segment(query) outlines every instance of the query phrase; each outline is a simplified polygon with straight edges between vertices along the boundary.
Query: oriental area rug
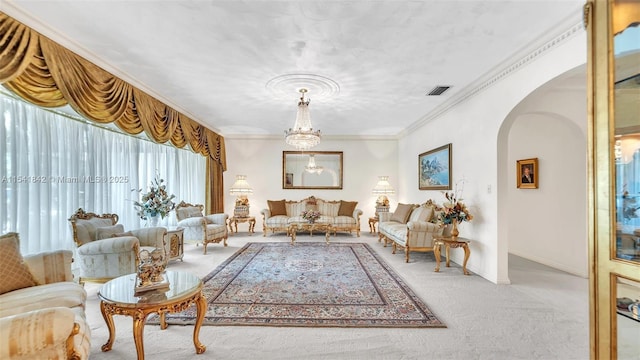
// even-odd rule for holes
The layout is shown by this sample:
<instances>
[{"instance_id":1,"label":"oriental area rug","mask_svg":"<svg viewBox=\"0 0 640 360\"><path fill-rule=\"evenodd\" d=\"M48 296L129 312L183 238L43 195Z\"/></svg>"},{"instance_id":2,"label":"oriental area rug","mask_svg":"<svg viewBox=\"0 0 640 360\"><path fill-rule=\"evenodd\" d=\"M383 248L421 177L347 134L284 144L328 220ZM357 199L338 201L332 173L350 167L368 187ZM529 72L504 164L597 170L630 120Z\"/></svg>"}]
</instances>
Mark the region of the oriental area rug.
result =
<instances>
[{"instance_id":1,"label":"oriental area rug","mask_svg":"<svg viewBox=\"0 0 640 360\"><path fill-rule=\"evenodd\" d=\"M365 243L332 243L328 245L323 242L296 243L294 247L290 243L254 242L247 244L203 279L203 291L208 304L204 325L248 325L314 327L446 327L413 292L399 276ZM196 309L192 307L180 313L166 314L167 324L194 324ZM148 324L159 324L157 315L147 320Z\"/></svg>"}]
</instances>

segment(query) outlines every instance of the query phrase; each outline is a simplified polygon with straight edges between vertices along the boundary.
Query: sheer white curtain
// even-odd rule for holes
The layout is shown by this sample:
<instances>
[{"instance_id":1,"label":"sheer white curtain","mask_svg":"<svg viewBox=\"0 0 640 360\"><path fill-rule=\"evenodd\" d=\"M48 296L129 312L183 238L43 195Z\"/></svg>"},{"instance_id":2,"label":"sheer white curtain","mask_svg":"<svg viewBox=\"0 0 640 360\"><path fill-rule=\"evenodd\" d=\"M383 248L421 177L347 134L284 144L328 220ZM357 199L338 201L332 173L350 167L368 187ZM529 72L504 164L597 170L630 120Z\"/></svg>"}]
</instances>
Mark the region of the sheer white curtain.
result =
<instances>
[{"instance_id":1,"label":"sheer white curtain","mask_svg":"<svg viewBox=\"0 0 640 360\"><path fill-rule=\"evenodd\" d=\"M132 202L140 198L140 194L132 189L148 190L150 182L157 174L164 179L169 193L176 195L176 204L182 200L193 203L205 203L205 158L191 151L160 144L107 129L37 107L0 93L0 142L0 221L2 233L15 232L20 233L22 253L26 254L57 249L74 249L70 224L67 219L80 207L89 212L118 214L126 230L145 226L145 221L138 218ZM175 211L161 222L161 226L175 225Z\"/></svg>"}]
</instances>

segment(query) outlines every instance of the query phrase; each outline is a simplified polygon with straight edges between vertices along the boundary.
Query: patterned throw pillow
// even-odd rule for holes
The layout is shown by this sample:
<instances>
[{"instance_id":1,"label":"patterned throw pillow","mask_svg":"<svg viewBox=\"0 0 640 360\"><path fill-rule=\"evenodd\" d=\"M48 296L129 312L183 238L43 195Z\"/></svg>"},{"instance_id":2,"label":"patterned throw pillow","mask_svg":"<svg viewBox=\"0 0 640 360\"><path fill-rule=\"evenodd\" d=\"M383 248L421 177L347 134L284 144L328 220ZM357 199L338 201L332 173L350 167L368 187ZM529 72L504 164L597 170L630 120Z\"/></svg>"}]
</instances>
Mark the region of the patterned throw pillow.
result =
<instances>
[{"instance_id":1,"label":"patterned throw pillow","mask_svg":"<svg viewBox=\"0 0 640 360\"><path fill-rule=\"evenodd\" d=\"M287 215L286 211L285 200L281 200L275 201L268 200L268 204L271 215L272 216L282 215L286 216Z\"/></svg>"},{"instance_id":2,"label":"patterned throw pillow","mask_svg":"<svg viewBox=\"0 0 640 360\"><path fill-rule=\"evenodd\" d=\"M96 229L96 239L99 240L111 238L118 236L116 235L124 232L124 226L121 224L116 224L116 225L105 227L100 227Z\"/></svg>"},{"instance_id":3,"label":"patterned throw pillow","mask_svg":"<svg viewBox=\"0 0 640 360\"><path fill-rule=\"evenodd\" d=\"M394 221L405 224L406 223L411 212L415 205L411 204L405 204L399 203L396 209L390 219L392 221Z\"/></svg>"},{"instance_id":4,"label":"patterned throw pillow","mask_svg":"<svg viewBox=\"0 0 640 360\"><path fill-rule=\"evenodd\" d=\"M11 291L33 286L36 286L37 284L27 265L25 264L19 248L19 238L17 233L10 233L0 236L0 295Z\"/></svg>"},{"instance_id":5,"label":"patterned throw pillow","mask_svg":"<svg viewBox=\"0 0 640 360\"><path fill-rule=\"evenodd\" d=\"M338 212L338 216L353 216L353 212L354 212L357 205L357 202L348 202L340 200L340 206Z\"/></svg>"}]
</instances>

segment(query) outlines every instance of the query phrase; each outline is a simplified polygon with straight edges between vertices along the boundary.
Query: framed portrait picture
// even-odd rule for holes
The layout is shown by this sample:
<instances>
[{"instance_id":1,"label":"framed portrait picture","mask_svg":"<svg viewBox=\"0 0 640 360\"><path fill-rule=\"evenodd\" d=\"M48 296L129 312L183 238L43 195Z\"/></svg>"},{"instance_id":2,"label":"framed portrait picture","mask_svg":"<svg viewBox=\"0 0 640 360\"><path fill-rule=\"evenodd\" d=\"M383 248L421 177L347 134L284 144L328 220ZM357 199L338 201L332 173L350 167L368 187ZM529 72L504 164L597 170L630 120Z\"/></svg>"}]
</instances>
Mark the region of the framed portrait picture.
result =
<instances>
[{"instance_id":1,"label":"framed portrait picture","mask_svg":"<svg viewBox=\"0 0 640 360\"><path fill-rule=\"evenodd\" d=\"M517 177L517 188L528 189L537 189L539 183L538 158L533 158L529 159L517 160L517 171L516 169Z\"/></svg>"},{"instance_id":2,"label":"framed portrait picture","mask_svg":"<svg viewBox=\"0 0 640 360\"><path fill-rule=\"evenodd\" d=\"M452 148L452 143L445 145L423 153L418 156L418 164L419 186L419 190L448 190L452 189L452 174L451 170Z\"/></svg>"},{"instance_id":3,"label":"framed portrait picture","mask_svg":"<svg viewBox=\"0 0 640 360\"><path fill-rule=\"evenodd\" d=\"M293 173L286 173L285 182L285 186L286 188L293 187Z\"/></svg>"}]
</instances>

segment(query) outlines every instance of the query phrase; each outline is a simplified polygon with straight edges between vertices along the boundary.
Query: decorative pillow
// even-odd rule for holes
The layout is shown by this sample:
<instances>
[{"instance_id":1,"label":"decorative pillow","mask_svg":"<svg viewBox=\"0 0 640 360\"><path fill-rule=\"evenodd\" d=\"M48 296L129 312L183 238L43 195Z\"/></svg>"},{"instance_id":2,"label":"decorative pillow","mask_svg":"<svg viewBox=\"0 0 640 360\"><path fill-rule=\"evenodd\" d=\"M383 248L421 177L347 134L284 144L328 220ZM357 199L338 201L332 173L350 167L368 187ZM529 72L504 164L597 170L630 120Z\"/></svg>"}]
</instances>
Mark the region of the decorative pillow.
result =
<instances>
[{"instance_id":1,"label":"decorative pillow","mask_svg":"<svg viewBox=\"0 0 640 360\"><path fill-rule=\"evenodd\" d=\"M396 209L390 219L390 221L394 221L405 224L406 223L411 212L414 207L414 205L410 204L405 204L399 203Z\"/></svg>"},{"instance_id":2,"label":"decorative pillow","mask_svg":"<svg viewBox=\"0 0 640 360\"><path fill-rule=\"evenodd\" d=\"M338 216L353 216L353 212L354 212L357 205L357 202L348 202L340 200L340 206L338 212Z\"/></svg>"},{"instance_id":3,"label":"decorative pillow","mask_svg":"<svg viewBox=\"0 0 640 360\"><path fill-rule=\"evenodd\" d=\"M203 214L200 208L195 206L193 207L187 208L187 217L203 217Z\"/></svg>"},{"instance_id":4,"label":"decorative pillow","mask_svg":"<svg viewBox=\"0 0 640 360\"><path fill-rule=\"evenodd\" d=\"M272 216L282 215L286 216L287 215L286 211L285 200L281 200L275 201L268 200L268 204L271 215Z\"/></svg>"},{"instance_id":5,"label":"decorative pillow","mask_svg":"<svg viewBox=\"0 0 640 360\"><path fill-rule=\"evenodd\" d=\"M11 291L38 285L35 280L28 267L25 263L19 249L19 237L17 233L10 233L0 236L0 295Z\"/></svg>"},{"instance_id":6,"label":"decorative pillow","mask_svg":"<svg viewBox=\"0 0 640 360\"><path fill-rule=\"evenodd\" d=\"M192 206L188 207L181 207L177 209L176 210L176 215L179 220L182 220L193 217L203 217L202 211L201 210L199 206Z\"/></svg>"},{"instance_id":7,"label":"decorative pillow","mask_svg":"<svg viewBox=\"0 0 640 360\"><path fill-rule=\"evenodd\" d=\"M119 233L115 234L115 237L133 236L136 236L130 231L126 231L128 232Z\"/></svg>"},{"instance_id":8,"label":"decorative pillow","mask_svg":"<svg viewBox=\"0 0 640 360\"><path fill-rule=\"evenodd\" d=\"M427 206L423 205L416 208L412 210L411 214L408 221L422 221L426 222L431 220L433 212L433 208L431 206Z\"/></svg>"},{"instance_id":9,"label":"decorative pillow","mask_svg":"<svg viewBox=\"0 0 640 360\"><path fill-rule=\"evenodd\" d=\"M121 224L116 224L116 225L105 227L100 227L96 229L96 239L99 240L116 237L117 235L115 234L123 233L124 231L124 226Z\"/></svg>"}]
</instances>

